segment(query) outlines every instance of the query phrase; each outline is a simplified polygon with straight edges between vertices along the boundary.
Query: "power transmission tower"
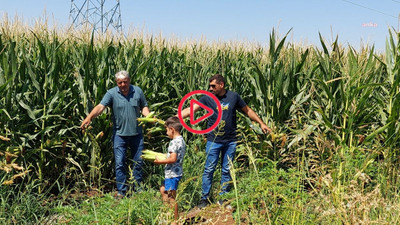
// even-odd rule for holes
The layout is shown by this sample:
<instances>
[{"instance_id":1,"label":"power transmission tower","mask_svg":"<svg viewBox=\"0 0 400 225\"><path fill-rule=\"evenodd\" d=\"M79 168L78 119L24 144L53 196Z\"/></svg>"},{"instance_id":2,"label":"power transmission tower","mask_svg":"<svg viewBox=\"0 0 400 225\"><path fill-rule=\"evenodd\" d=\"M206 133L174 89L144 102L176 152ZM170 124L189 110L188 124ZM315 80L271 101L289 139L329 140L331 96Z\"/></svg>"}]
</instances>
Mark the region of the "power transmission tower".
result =
<instances>
[{"instance_id":1,"label":"power transmission tower","mask_svg":"<svg viewBox=\"0 0 400 225\"><path fill-rule=\"evenodd\" d=\"M110 0L106 2L105 0L71 0L71 4L70 15L71 26L78 27L87 27L92 28L99 33L104 33L110 30L114 30L118 32L122 32L122 27L120 7L120 0Z\"/></svg>"}]
</instances>

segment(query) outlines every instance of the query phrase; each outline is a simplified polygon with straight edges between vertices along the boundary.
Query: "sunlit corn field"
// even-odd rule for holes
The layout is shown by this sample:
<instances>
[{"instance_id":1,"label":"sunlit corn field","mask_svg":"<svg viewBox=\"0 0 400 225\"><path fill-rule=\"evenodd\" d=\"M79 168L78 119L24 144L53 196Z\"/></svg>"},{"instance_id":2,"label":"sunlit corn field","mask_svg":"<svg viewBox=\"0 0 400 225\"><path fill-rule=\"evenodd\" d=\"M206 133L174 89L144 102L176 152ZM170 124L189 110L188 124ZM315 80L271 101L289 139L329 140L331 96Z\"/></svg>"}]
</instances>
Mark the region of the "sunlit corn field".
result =
<instances>
[{"instance_id":1,"label":"sunlit corn field","mask_svg":"<svg viewBox=\"0 0 400 225\"><path fill-rule=\"evenodd\" d=\"M113 75L120 70L127 70L131 76L132 83L142 88L152 111L163 120L177 113L178 104L184 95L194 90L207 90L209 77L216 73L224 74L229 89L238 92L248 104L274 131L269 135L260 134L258 126L244 116L239 116L239 143L236 160L233 165L234 188L229 197L234 210L233 217L238 224L394 224L399 223L400 211L399 191L400 155L399 131L400 89L400 45L396 31L389 31L385 52L378 52L370 45L358 50L340 43L340 37L330 42L321 37L319 46L304 46L286 41L288 33L280 34L272 29L266 43L213 43L205 41L184 42L137 34L100 36L90 32L48 28L45 24L29 27L3 20L0 27L0 210L0 223L10 224L41 223L58 223L89 224L95 221L113 221L109 223L156 224L162 215L161 198L157 192L163 176L163 168L146 162L144 192L131 194L137 196L134 203L123 200L121 207L103 206L110 202L115 183L113 152L111 142L112 126L110 109L94 120L86 133L79 129L80 123L110 88L115 86ZM198 203L201 190L201 178L205 157L205 141L203 136L185 132L183 134L187 144L184 173L178 192L181 212L187 212ZM145 149L161 152L166 150L168 139L160 125L145 123ZM216 171L213 197L217 199L219 175ZM94 192L100 197L85 195ZM121 220L109 219L110 214ZM108 208L116 209L111 214Z\"/></svg>"}]
</instances>

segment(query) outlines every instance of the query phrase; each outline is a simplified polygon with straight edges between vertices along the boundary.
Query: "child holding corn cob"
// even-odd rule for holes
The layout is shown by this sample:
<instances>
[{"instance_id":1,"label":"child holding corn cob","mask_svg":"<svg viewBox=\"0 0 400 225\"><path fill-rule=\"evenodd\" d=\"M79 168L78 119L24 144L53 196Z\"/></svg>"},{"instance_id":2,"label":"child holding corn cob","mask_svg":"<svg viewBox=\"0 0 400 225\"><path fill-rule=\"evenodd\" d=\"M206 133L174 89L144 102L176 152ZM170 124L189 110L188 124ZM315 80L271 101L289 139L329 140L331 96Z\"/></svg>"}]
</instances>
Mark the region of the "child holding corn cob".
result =
<instances>
[{"instance_id":1,"label":"child holding corn cob","mask_svg":"<svg viewBox=\"0 0 400 225\"><path fill-rule=\"evenodd\" d=\"M160 189L163 201L166 203L168 203L174 207L174 216L176 221L178 218L178 205L175 199L176 197L176 191L178 187L178 184L183 174L183 161L186 149L186 145L184 140L180 133L182 128L181 124L178 117L170 117L165 121L165 125L167 132L168 138L172 139L169 144L167 158L165 159L159 158L157 155L154 161L155 164L166 164L165 169L165 179Z\"/></svg>"}]
</instances>

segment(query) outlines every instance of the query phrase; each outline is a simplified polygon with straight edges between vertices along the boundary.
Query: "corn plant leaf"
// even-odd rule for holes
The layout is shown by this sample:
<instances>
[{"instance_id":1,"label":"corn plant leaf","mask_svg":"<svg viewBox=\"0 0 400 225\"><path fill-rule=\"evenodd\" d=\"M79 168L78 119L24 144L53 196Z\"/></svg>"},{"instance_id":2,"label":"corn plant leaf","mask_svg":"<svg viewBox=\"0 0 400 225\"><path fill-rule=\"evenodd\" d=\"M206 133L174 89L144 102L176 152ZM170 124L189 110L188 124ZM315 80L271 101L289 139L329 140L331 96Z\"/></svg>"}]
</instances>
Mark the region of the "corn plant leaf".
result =
<instances>
[{"instance_id":1,"label":"corn plant leaf","mask_svg":"<svg viewBox=\"0 0 400 225\"><path fill-rule=\"evenodd\" d=\"M27 112L29 117L33 120L36 120L36 116L32 109L30 108L32 107L30 107L21 100L17 102L24 108L24 110L25 108Z\"/></svg>"},{"instance_id":2,"label":"corn plant leaf","mask_svg":"<svg viewBox=\"0 0 400 225\"><path fill-rule=\"evenodd\" d=\"M365 140L365 142L367 142L375 138L376 136L384 131L389 127L392 122L393 124L393 121L392 121L388 123L382 127L381 127L377 129L366 137Z\"/></svg>"}]
</instances>

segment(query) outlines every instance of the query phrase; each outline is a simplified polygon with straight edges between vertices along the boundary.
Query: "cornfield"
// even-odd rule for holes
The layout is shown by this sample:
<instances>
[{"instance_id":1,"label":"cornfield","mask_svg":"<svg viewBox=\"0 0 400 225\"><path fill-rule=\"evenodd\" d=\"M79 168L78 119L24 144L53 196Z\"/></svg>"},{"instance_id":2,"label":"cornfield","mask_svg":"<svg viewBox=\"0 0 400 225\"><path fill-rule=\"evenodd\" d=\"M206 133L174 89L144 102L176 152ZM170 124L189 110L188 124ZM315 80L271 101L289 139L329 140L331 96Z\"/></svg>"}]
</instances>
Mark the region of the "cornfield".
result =
<instances>
[{"instance_id":1,"label":"cornfield","mask_svg":"<svg viewBox=\"0 0 400 225\"><path fill-rule=\"evenodd\" d=\"M181 98L192 90L207 90L209 77L218 72L227 79L228 89L237 91L247 103L273 130L273 134L266 135L257 133L257 126L244 116L239 116L239 141L236 179L247 170L261 186L271 185L261 178L266 175L275 177L262 169L269 165L278 170L295 171L298 186L292 187L294 195L289 195L300 211L293 210L284 215L273 196L279 189L239 201L241 217L248 222L267 221L271 223L288 223L310 219L307 215L314 214L316 222L339 222L348 223L389 221L399 217L400 213L393 215L378 211L383 203L377 202L377 207L370 206L367 216L355 207L346 211L342 203L354 200L350 189L386 200L398 196L399 169L400 54L399 34L389 30L385 53L377 53L372 46L360 50L342 46L338 39L329 44L320 36L321 46L300 46L286 42L286 35L281 37L274 31L270 33L268 47L239 43L178 42L157 37L147 37L143 35L98 37L90 32L69 32L50 29L43 25L31 29L3 21L0 28L0 193L19 188L18 184L34 183L31 192L57 195L71 189L93 189L108 190L113 187L114 168L113 164L111 110L94 119L90 127L84 134L79 128L80 123L103 96L108 89L115 86L113 78L117 71L126 70L130 73L132 82L143 89L151 110L162 120L175 115ZM194 172L193 161L197 171L204 156L204 142L202 136L184 132L188 148L185 169L188 180L201 174ZM145 149L165 149L168 140L163 132L149 132L153 127L145 124ZM330 198L313 211L307 208L299 199L307 201L300 193L325 193L322 198ZM162 176L161 169L149 166L147 182L151 186ZM182 193L181 197L191 203L183 208L189 208L197 196ZM331 204L344 217L335 217L328 209ZM268 213L251 214L257 207ZM282 175L277 181L285 182L292 179ZM240 189L240 184L239 189L244 196L249 190ZM278 196L280 203L288 199Z\"/></svg>"}]
</instances>

